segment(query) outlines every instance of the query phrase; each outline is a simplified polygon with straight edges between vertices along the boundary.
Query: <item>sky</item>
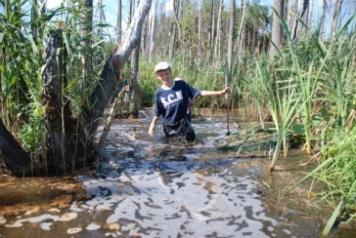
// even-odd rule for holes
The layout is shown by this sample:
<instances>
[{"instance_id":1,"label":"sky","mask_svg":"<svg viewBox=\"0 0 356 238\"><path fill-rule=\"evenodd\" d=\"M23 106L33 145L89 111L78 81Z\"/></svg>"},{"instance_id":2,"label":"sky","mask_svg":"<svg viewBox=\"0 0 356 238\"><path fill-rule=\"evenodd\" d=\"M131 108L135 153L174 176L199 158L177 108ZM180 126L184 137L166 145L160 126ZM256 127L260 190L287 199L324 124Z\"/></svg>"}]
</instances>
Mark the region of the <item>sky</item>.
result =
<instances>
[{"instance_id":1,"label":"sky","mask_svg":"<svg viewBox=\"0 0 356 238\"><path fill-rule=\"evenodd\" d=\"M113 37L116 35L115 30L116 23L117 19L118 7L118 0L102 0L104 7L104 11L107 24L112 25L106 31L107 34ZM341 18L342 22L346 21L350 16L356 12L356 0L344 0L343 4L343 8L341 14ZM310 0L310 4L312 5L314 19L311 20L315 22L315 20L320 18L322 8L323 4L323 0ZM123 13L122 24L124 30L127 26L127 21L129 9L129 0L122 0L122 15ZM328 0L329 6L327 13L325 25L330 26L328 29L331 29L331 25L330 23L336 0ZM159 10L161 5L165 11L168 12L172 11L173 7L173 0L158 0L158 8ZM60 6L64 0L47 0L47 8L54 8ZM273 4L273 0L247 0L250 2L258 2L263 5L272 6ZM229 0L223 0L226 9L228 10ZM240 6L242 0L236 0L236 6ZM97 5L98 0L94 0L94 6L98 6ZM95 12L93 13L97 15L99 13ZM291 0L288 2L292 2Z\"/></svg>"}]
</instances>

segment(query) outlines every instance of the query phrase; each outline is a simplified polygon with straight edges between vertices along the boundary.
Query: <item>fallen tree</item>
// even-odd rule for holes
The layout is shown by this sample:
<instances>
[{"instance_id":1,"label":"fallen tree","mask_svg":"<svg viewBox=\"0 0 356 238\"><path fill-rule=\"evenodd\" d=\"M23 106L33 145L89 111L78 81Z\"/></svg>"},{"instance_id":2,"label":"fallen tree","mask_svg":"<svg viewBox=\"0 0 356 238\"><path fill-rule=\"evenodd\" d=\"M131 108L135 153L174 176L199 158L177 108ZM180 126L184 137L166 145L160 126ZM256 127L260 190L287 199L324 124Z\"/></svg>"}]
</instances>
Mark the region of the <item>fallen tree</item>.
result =
<instances>
[{"instance_id":1,"label":"fallen tree","mask_svg":"<svg viewBox=\"0 0 356 238\"><path fill-rule=\"evenodd\" d=\"M138 42L142 28L144 20L151 6L152 0L141 0L138 8L133 18L126 35L118 45L116 49L106 62L101 75L101 79L93 91L89 99L89 104L83 101L82 105L83 109L81 114L77 118L73 118L69 105L63 100L62 89L66 87L65 66L64 68L66 53L62 41L62 30L53 31L47 43L46 56L47 63L42 77L44 85L44 95L43 104L46 108L45 118L46 138L46 143L45 147L46 153L46 172L61 174L66 173L80 167L84 167L93 160L95 153L103 156L101 149L102 142L98 145L93 139L96 135L99 124L101 124L106 109L112 107L118 92L121 86L117 79L120 71ZM31 161L30 156L20 145L0 121L0 154L3 158L7 167L16 175L25 174L30 175ZM109 130L111 125L112 117L107 117L109 118L105 124L104 132ZM38 169L42 171L34 171L34 174L42 174L43 167ZM99 136L100 141L105 140L106 134Z\"/></svg>"}]
</instances>

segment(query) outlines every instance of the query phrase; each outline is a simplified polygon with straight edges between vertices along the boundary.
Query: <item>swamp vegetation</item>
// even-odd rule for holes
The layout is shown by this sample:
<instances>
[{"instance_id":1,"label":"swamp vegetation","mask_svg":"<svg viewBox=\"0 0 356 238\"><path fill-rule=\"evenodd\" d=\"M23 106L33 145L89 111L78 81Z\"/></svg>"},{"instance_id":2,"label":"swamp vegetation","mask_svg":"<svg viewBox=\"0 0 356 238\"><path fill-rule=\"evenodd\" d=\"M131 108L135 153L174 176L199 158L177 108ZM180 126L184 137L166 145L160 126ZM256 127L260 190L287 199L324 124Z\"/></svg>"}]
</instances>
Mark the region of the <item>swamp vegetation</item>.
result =
<instances>
[{"instance_id":1,"label":"swamp vegetation","mask_svg":"<svg viewBox=\"0 0 356 238\"><path fill-rule=\"evenodd\" d=\"M169 59L173 66L173 75L181 77L198 89L217 90L228 84L233 89L228 98L220 99L208 98L196 102L195 107L208 107L212 112L217 109L236 110L241 118L245 111L247 120L256 122L255 126L242 135L237 131L231 134L225 144L218 147L223 151L236 151L236 156L264 156L269 162L266 169L275 174L281 169L277 164L282 160L292 160L287 156L290 148L309 159L299 167L312 166L309 173L292 187L290 191L303 182L309 186L307 197L317 197L324 200L335 209L322 233L327 234L338 220L354 220L356 216L356 60L355 3L351 1L325 1L323 6L320 16L313 16L311 10L313 1L304 1L300 8L295 8L291 1L276 0L273 8L254 1L241 1L239 6L223 1L191 1L173 0L171 12L167 13L161 1L129 1L119 6L120 20L115 28L117 33L116 40L109 33L113 28L105 19L105 5L99 0L94 7L93 1L74 0L65 2L58 8L47 8L46 1L0 0L0 164L3 168L2 173L31 176L44 176L76 174L94 167L96 162L106 156L101 147L113 120L113 114L136 117L140 108L152 106L152 98L159 83L153 72L154 64L162 59ZM124 5L127 9L128 29L123 29L121 16ZM347 7L353 11L341 20L340 14ZM104 132L98 136L97 129L104 119ZM280 11L276 2L283 3L287 12ZM279 32L281 41L275 43L273 36ZM229 46L232 54L229 58Z\"/></svg>"}]
</instances>

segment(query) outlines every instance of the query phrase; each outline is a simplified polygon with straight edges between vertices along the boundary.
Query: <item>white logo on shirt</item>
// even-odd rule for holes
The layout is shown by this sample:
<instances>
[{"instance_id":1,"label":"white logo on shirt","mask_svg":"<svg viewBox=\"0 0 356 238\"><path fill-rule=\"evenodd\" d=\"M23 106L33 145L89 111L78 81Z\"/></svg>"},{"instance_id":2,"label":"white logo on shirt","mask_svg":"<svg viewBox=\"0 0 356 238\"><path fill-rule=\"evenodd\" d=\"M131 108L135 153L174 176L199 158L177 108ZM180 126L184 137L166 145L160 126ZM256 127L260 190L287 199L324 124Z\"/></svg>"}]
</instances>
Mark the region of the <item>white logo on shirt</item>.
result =
<instances>
[{"instance_id":1,"label":"white logo on shirt","mask_svg":"<svg viewBox=\"0 0 356 238\"><path fill-rule=\"evenodd\" d=\"M171 93L166 97L160 97L160 99L164 107L165 108L166 108L171 105L180 101L183 99L182 95L182 91L180 90L181 91L177 91L173 93Z\"/></svg>"}]
</instances>

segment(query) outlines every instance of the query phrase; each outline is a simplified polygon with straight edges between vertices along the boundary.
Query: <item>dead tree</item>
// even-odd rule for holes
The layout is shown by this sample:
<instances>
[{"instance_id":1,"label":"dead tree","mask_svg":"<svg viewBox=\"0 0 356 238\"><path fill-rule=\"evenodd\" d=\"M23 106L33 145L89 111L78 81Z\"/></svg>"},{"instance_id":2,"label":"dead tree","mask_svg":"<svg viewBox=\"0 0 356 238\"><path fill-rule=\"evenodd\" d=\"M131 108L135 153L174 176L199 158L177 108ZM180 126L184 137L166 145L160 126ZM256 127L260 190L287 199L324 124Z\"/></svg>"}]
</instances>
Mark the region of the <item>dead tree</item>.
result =
<instances>
[{"instance_id":1,"label":"dead tree","mask_svg":"<svg viewBox=\"0 0 356 238\"><path fill-rule=\"evenodd\" d=\"M292 35L291 39L296 40L298 37L298 24L300 20L304 18L306 14L308 15L307 11L309 6L309 0L303 0L302 8L299 15L295 18L293 26Z\"/></svg>"},{"instance_id":2,"label":"dead tree","mask_svg":"<svg viewBox=\"0 0 356 238\"><path fill-rule=\"evenodd\" d=\"M221 55L220 48L221 50L221 31L222 33L221 24L222 12L223 4L223 0L220 0L219 2L219 6L217 22L217 31L215 39L214 52L214 60L216 65L217 65L220 59ZM200 42L199 44L201 44Z\"/></svg>"},{"instance_id":3,"label":"dead tree","mask_svg":"<svg viewBox=\"0 0 356 238\"><path fill-rule=\"evenodd\" d=\"M139 110L139 103L140 94L141 94L139 85L138 80L139 60L140 51L141 37L141 32L143 31L138 31L138 39L136 43L136 45L132 53L131 58L131 69L130 88L131 94L132 106L130 109L130 113L132 117L137 118L138 118ZM150 48L150 54L152 53L151 50L151 45Z\"/></svg>"},{"instance_id":4,"label":"dead tree","mask_svg":"<svg viewBox=\"0 0 356 238\"><path fill-rule=\"evenodd\" d=\"M240 62L241 64L241 59L243 54L242 51L243 45L245 38L245 20L247 12L248 5L247 4L247 0L244 0L243 3L243 7L241 19L240 23L239 32L239 42L238 53L236 54L239 54Z\"/></svg>"},{"instance_id":5,"label":"dead tree","mask_svg":"<svg viewBox=\"0 0 356 238\"><path fill-rule=\"evenodd\" d=\"M29 172L31 167L31 161L30 157L27 152L23 150L21 146L7 129L0 118L0 159L4 160L4 162L8 169L14 174L18 175L22 175Z\"/></svg>"},{"instance_id":6,"label":"dead tree","mask_svg":"<svg viewBox=\"0 0 356 238\"><path fill-rule=\"evenodd\" d=\"M156 37L155 35L156 33L156 10L158 2L158 0L154 0L153 6L151 11L150 22L150 31L149 56L149 62L152 62L153 55L154 53Z\"/></svg>"},{"instance_id":7,"label":"dead tree","mask_svg":"<svg viewBox=\"0 0 356 238\"><path fill-rule=\"evenodd\" d=\"M42 77L44 85L43 104L46 108L45 115L46 143L46 156L47 164L45 168L39 164L40 170L43 169L48 170L57 174L66 173L70 169L74 170L76 158L78 154L73 153L75 147L73 141L77 141L76 137L81 135L76 128L76 121L73 117L69 106L69 102L65 99L64 90L67 85L66 72L66 61L67 56L64 45L63 38L63 32L60 28L56 30L52 31L46 45L46 67L44 70Z\"/></svg>"},{"instance_id":8,"label":"dead tree","mask_svg":"<svg viewBox=\"0 0 356 238\"><path fill-rule=\"evenodd\" d=\"M117 25L117 42L120 42L121 41L122 31L122 1L120 0L118 0L118 8Z\"/></svg>"},{"instance_id":9,"label":"dead tree","mask_svg":"<svg viewBox=\"0 0 356 238\"><path fill-rule=\"evenodd\" d=\"M284 12L285 8L284 6L285 0L274 0L274 10L273 14L272 31L272 41L270 47L270 55L273 56L277 51L282 44L283 37L283 33L281 21L284 17Z\"/></svg>"},{"instance_id":10,"label":"dead tree","mask_svg":"<svg viewBox=\"0 0 356 238\"><path fill-rule=\"evenodd\" d=\"M230 5L229 20L229 24L228 43L227 64L227 75L225 83L225 86L230 86L232 81L233 63L233 39L234 31L235 11L235 2L234 0L230 0Z\"/></svg>"},{"instance_id":11,"label":"dead tree","mask_svg":"<svg viewBox=\"0 0 356 238\"><path fill-rule=\"evenodd\" d=\"M339 19L340 11L341 13L341 8L343 1L344 0L336 0L335 7L332 20L332 37L335 38L337 31Z\"/></svg>"},{"instance_id":12,"label":"dead tree","mask_svg":"<svg viewBox=\"0 0 356 238\"><path fill-rule=\"evenodd\" d=\"M105 109L113 102L120 86L117 79L120 71L123 65L128 59L131 53L137 44L137 43L140 38L140 32L142 28L144 20L151 6L152 0L141 0L139 5L131 22L130 27L125 37L121 41L121 42L110 58L106 63L102 75L102 81L101 79L91 95L90 102L92 110L90 119L91 129L90 127L91 135L95 134L97 128L104 114ZM111 122L106 121L104 130L111 127ZM105 133L98 136L100 137L99 142L105 140Z\"/></svg>"},{"instance_id":13,"label":"dead tree","mask_svg":"<svg viewBox=\"0 0 356 238\"><path fill-rule=\"evenodd\" d=\"M102 78L91 94L89 105L82 104L83 109L78 118L74 118L70 110L69 103L64 96L64 90L67 85L65 68L66 58L66 49L63 45L63 31L60 29L52 31L47 42L46 53L46 65L42 77L44 85L43 104L46 108L45 117L45 128L47 133L46 144L46 160L51 171L62 173L69 172L69 168L73 170L78 162L85 165L85 161L79 159L85 158L94 151L98 151L97 146L93 143L92 136L95 132L103 115L105 110L113 100L119 87L118 80L118 74L139 40L143 22L151 5L152 0L141 0L140 4L133 18L128 32L106 63L102 73ZM31 168L31 160L29 155L20 145L6 128L0 119L0 156L4 161L7 167L15 174L20 175L28 172ZM112 121L106 122L104 130L108 131ZM100 138L103 142L106 136L101 136Z\"/></svg>"}]
</instances>

